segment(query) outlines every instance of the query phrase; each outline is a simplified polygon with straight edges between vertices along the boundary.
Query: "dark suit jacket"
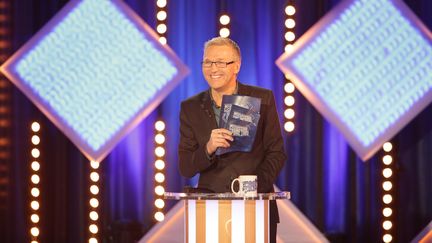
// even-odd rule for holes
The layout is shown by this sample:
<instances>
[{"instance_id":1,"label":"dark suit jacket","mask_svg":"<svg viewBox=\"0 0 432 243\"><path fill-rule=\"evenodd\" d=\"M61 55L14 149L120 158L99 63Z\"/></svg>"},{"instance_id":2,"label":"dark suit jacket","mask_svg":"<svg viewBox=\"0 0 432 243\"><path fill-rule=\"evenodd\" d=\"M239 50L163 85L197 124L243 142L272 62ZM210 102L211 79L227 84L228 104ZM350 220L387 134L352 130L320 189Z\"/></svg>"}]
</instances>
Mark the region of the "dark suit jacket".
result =
<instances>
[{"instance_id":1,"label":"dark suit jacket","mask_svg":"<svg viewBox=\"0 0 432 243\"><path fill-rule=\"evenodd\" d=\"M239 95L251 96L261 98L261 102L260 117L253 147L251 152L233 152L224 154L220 156L214 156L210 160L205 150L212 130L218 128L213 110L211 98L209 94L209 90L202 92L186 100L181 103L180 122L179 163L180 173L186 177L192 177L200 172L199 183L198 187L208 189L217 192L230 192L231 181L240 175L251 174L257 175L258 179L258 192L273 192L273 184L283 166L286 159L278 116L272 91L257 87L246 85L239 83L238 90ZM273 200L270 213L273 219L279 221L276 205Z\"/></svg>"}]
</instances>

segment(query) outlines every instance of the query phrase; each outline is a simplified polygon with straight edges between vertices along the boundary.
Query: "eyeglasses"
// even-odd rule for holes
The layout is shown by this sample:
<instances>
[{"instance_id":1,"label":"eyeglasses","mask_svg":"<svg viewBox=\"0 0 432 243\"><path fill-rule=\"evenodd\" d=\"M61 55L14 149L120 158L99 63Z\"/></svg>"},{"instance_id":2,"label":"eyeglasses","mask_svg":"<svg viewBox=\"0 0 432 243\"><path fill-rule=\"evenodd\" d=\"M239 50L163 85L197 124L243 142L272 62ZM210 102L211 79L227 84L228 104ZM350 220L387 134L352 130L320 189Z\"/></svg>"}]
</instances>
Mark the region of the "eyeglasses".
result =
<instances>
[{"instance_id":1,"label":"eyeglasses","mask_svg":"<svg viewBox=\"0 0 432 243\"><path fill-rule=\"evenodd\" d=\"M214 62L208 61L205 61L201 62L203 68L210 68L214 63L217 68L225 68L229 65L234 63L236 61L224 62L218 61Z\"/></svg>"}]
</instances>

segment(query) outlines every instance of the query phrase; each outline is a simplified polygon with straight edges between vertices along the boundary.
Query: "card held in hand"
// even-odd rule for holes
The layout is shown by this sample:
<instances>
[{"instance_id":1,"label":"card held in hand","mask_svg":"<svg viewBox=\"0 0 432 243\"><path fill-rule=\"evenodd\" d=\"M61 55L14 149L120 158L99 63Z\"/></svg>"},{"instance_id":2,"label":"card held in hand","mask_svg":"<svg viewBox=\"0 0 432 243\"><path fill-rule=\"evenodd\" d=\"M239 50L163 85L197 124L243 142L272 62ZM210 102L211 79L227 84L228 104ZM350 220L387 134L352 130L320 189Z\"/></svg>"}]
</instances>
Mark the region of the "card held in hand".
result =
<instances>
[{"instance_id":1,"label":"card held in hand","mask_svg":"<svg viewBox=\"0 0 432 243\"><path fill-rule=\"evenodd\" d=\"M216 151L216 155L221 155L226 153L235 151L250 152L254 142L258 124L260 117L260 113L261 99L256 97L236 95L224 95L222 101L220 118L219 123L219 128L224 128L231 131L233 134L234 141L230 142L230 147L226 148L219 147Z\"/></svg>"}]
</instances>

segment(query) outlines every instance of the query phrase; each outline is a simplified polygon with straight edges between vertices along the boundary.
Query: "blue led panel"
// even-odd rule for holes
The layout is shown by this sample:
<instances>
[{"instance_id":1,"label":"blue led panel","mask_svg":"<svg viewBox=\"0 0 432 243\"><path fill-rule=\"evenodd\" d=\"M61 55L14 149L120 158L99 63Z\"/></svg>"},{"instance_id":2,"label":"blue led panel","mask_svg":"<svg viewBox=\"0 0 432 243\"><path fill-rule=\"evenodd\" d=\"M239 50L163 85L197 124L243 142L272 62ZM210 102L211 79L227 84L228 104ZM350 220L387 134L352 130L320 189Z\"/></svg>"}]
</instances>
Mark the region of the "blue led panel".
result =
<instances>
[{"instance_id":1,"label":"blue led panel","mask_svg":"<svg viewBox=\"0 0 432 243\"><path fill-rule=\"evenodd\" d=\"M92 0L71 1L39 32L4 64L1 69L12 82L27 95L36 106L61 130L72 140L89 159L98 161L102 160L125 135L152 111L189 72L187 68L168 46L161 45L158 41L158 37L152 29L122 1Z\"/></svg>"},{"instance_id":2,"label":"blue led panel","mask_svg":"<svg viewBox=\"0 0 432 243\"><path fill-rule=\"evenodd\" d=\"M302 36L295 44L292 52L283 54L275 63L294 83L306 98L333 124L343 133L352 147L363 160L367 160L379 149L382 144L390 139L432 101L432 34L401 0L351 0L342 2Z\"/></svg>"}]
</instances>

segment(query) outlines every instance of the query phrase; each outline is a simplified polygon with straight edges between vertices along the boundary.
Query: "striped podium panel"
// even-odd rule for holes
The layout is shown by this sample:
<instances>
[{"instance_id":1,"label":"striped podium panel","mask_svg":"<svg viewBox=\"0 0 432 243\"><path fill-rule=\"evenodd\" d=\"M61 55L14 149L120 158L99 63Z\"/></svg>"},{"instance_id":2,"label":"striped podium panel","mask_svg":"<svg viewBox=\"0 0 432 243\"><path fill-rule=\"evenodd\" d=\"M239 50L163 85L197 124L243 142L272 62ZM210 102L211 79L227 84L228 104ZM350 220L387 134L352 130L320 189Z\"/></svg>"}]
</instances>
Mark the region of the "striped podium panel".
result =
<instances>
[{"instance_id":1,"label":"striped podium panel","mask_svg":"<svg viewBox=\"0 0 432 243\"><path fill-rule=\"evenodd\" d=\"M185 200L185 206L186 210L185 217L185 242L192 243L221 243L230 242L234 243L251 242L267 243L269 238L269 200Z\"/></svg>"}]
</instances>

